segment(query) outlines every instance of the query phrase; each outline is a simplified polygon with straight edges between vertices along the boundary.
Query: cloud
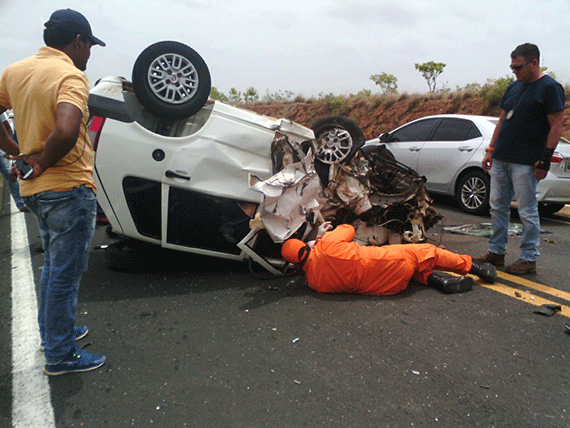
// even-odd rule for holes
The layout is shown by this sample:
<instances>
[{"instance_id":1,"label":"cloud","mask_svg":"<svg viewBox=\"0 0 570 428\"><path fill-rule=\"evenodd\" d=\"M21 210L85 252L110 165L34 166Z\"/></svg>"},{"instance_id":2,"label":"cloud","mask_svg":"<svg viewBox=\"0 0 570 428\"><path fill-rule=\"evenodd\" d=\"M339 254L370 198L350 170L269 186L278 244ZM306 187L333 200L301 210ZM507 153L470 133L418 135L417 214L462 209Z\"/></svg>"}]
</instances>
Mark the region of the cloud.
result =
<instances>
[{"instance_id":1,"label":"cloud","mask_svg":"<svg viewBox=\"0 0 570 428\"><path fill-rule=\"evenodd\" d=\"M539 44L544 63L564 84L570 77L567 63L570 56L570 46L562 35L570 26L570 3L566 0L519 0L515 8L511 3L486 0L475 2L459 2L455 0L410 0L403 2L388 0L297 0L261 2L254 0L140 0L135 3L123 0L88 2L84 0L67 0L65 6L82 11L90 21L95 35L108 43L106 48L94 47L87 71L90 82L109 74L129 77L136 57L148 45L161 40L176 40L190 45L203 56L211 70L213 85L226 93L232 86L241 91L253 85L260 93L288 90L306 95L355 93L364 88L376 89L368 76L385 71L398 77L399 90L403 92L426 92L426 82L414 68L414 63L432 61L448 64L440 78L451 88L510 74L508 54L516 45L528 41ZM0 4L0 71L13 62L35 53L42 44L42 26L53 10L62 7L59 0L3 0Z\"/></svg>"}]
</instances>

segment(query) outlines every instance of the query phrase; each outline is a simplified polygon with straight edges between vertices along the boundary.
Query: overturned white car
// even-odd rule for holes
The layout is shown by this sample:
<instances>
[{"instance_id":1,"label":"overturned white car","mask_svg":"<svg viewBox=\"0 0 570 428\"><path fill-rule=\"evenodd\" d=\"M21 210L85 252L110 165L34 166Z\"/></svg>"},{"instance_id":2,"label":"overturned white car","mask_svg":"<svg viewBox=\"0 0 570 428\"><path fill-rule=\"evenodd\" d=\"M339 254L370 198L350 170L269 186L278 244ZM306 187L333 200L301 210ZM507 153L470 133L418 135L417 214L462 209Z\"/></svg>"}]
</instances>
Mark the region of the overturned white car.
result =
<instances>
[{"instance_id":1,"label":"overturned white car","mask_svg":"<svg viewBox=\"0 0 570 428\"><path fill-rule=\"evenodd\" d=\"M358 226L358 239L366 243L380 245L390 241L419 242L425 238L425 231L440 219L430 206L423 180L412 170L400 164L382 147L361 151L365 136L355 123L345 118L335 117L321 119L310 129L285 119L275 119L219 102L207 101L210 88L210 75L204 62L193 49L177 42L160 42L146 49L136 61L131 82L119 77L106 77L97 82L90 94L89 107L92 116L89 127L96 154L95 178L98 189L98 200L110 222L112 232L129 240L119 241L108 248L110 267L117 269L133 267L131 257L120 257L123 251L135 247L134 242L157 244L165 248L238 260L252 259L273 273L280 273L283 262L279 257L280 240L294 235L308 238L313 227L325 218L336 223L352 223ZM288 199L287 215L277 215L269 205L275 202L274 197L298 186L304 180L312 181L310 204L306 204L307 198Z\"/></svg>"}]
</instances>

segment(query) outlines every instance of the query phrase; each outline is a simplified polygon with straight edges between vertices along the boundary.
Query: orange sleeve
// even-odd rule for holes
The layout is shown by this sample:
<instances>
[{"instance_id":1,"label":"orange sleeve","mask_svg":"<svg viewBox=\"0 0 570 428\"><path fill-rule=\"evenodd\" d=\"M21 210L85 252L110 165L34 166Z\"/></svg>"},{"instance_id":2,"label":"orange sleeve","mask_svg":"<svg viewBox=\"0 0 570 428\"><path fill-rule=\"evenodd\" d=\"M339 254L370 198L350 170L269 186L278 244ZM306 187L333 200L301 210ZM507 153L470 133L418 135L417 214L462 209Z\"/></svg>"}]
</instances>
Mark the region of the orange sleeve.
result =
<instances>
[{"instance_id":1,"label":"orange sleeve","mask_svg":"<svg viewBox=\"0 0 570 428\"><path fill-rule=\"evenodd\" d=\"M322 239L324 241L330 241L328 242L337 241L350 242L354 238L355 230L353 226L346 224L342 224L337 226L333 231L326 232Z\"/></svg>"}]
</instances>

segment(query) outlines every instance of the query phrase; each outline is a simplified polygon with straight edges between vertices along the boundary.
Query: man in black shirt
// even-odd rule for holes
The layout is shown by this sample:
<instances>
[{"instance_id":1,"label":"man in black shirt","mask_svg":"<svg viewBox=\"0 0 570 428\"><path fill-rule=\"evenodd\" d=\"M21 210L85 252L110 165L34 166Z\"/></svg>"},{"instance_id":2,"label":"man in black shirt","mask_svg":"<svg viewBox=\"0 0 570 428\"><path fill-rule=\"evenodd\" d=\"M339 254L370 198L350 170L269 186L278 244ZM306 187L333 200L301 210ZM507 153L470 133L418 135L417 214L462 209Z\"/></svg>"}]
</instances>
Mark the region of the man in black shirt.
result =
<instances>
[{"instance_id":1,"label":"man in black shirt","mask_svg":"<svg viewBox=\"0 0 570 428\"><path fill-rule=\"evenodd\" d=\"M536 261L539 255L539 244L540 223L536 193L536 186L539 180L545 178L550 167L550 160L561 136L565 101L565 95L562 86L551 77L541 72L540 65L540 54L536 45L527 43L517 47L511 54L511 68L517 80L509 85L500 103L501 115L482 162L483 169L491 174L491 186L490 199L493 234L490 240L489 251L472 261L480 263L489 262L497 266L503 265L507 246L511 199L515 196L523 228L520 259L506 267L507 272L514 274L532 273L536 271Z\"/></svg>"}]
</instances>

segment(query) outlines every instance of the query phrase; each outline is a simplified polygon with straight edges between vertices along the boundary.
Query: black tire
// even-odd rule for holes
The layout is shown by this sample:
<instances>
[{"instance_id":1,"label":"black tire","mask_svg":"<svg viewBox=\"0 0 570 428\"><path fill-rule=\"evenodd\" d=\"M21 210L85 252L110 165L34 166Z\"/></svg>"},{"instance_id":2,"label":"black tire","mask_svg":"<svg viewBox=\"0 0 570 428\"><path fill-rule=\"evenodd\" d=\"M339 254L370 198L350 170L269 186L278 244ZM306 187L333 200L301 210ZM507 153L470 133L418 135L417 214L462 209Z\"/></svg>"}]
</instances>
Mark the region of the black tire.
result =
<instances>
[{"instance_id":1,"label":"black tire","mask_svg":"<svg viewBox=\"0 0 570 428\"><path fill-rule=\"evenodd\" d=\"M565 207L565 203L539 203L538 206L539 215L542 216L549 216L561 210Z\"/></svg>"},{"instance_id":2,"label":"black tire","mask_svg":"<svg viewBox=\"0 0 570 428\"><path fill-rule=\"evenodd\" d=\"M211 88L211 82L209 70L205 62L198 53L188 46L178 42L170 41L162 41L147 47L138 57L133 67L132 80L134 92L138 99L145 108L156 115L165 119L177 120L186 118L198 112L205 104L208 99Z\"/></svg>"},{"instance_id":3,"label":"black tire","mask_svg":"<svg viewBox=\"0 0 570 428\"><path fill-rule=\"evenodd\" d=\"M490 180L489 176L482 171L478 170L473 170L465 174L460 180L457 187L456 198L462 210L470 214L479 215L485 215L489 213Z\"/></svg>"},{"instance_id":4,"label":"black tire","mask_svg":"<svg viewBox=\"0 0 570 428\"><path fill-rule=\"evenodd\" d=\"M364 134L358 125L353 121L347 118L340 116L322 118L313 124L312 129L315 135L317 147L316 159L326 164L333 164L350 161L360 147L364 144L365 140Z\"/></svg>"}]
</instances>

